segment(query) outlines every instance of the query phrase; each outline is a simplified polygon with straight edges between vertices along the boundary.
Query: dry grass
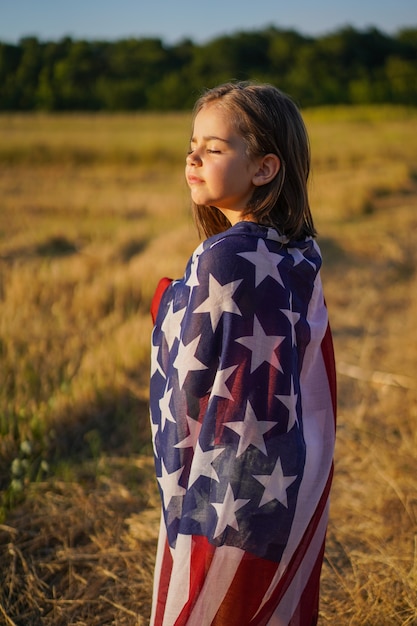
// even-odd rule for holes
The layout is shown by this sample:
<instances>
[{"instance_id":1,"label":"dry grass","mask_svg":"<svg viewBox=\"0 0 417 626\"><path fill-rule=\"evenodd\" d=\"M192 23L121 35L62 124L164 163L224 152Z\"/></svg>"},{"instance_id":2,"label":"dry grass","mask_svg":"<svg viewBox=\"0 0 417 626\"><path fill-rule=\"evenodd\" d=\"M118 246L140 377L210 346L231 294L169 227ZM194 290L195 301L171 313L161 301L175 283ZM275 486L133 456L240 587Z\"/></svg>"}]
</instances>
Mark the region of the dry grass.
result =
<instances>
[{"instance_id":1,"label":"dry grass","mask_svg":"<svg viewBox=\"0 0 417 626\"><path fill-rule=\"evenodd\" d=\"M197 240L188 212L188 196L182 180L182 158L187 147L188 117L182 116L6 116L0 119L0 293L0 483L3 516L0 535L0 621L9 626L111 625L145 625L149 619L152 572L158 522L158 501L153 473L147 412L147 387L150 333L149 305L154 286L161 275L179 276ZM311 197L325 260L324 277L339 366L339 413L335 479L323 581L321 624L359 626L417 624L417 428L416 338L417 288L415 232L417 223L417 111L359 108L306 112L314 159Z\"/></svg>"},{"instance_id":2,"label":"dry grass","mask_svg":"<svg viewBox=\"0 0 417 626\"><path fill-rule=\"evenodd\" d=\"M0 526L0 536L8 546L2 557L2 568L4 576L3 597L0 613L11 624L51 624L58 626L73 624L101 625L106 624L129 625L146 623L144 616L149 614L150 604L149 590L152 583L153 554L159 520L155 491L152 487L153 463L149 456L135 460L114 457L100 462L99 467L91 468L89 473L100 475L93 483L81 479L69 482L54 481L53 487L42 484L33 487L26 504L12 514L7 525Z\"/></svg>"}]
</instances>

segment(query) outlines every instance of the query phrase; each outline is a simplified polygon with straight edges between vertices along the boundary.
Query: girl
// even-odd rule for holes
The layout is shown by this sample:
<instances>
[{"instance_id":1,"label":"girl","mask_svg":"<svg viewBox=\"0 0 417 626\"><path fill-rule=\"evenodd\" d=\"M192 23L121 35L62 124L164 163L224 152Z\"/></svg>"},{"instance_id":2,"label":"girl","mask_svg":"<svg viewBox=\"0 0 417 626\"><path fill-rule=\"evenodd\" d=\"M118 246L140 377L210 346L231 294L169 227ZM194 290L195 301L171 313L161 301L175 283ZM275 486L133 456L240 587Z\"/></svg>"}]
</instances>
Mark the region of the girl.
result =
<instances>
[{"instance_id":1,"label":"girl","mask_svg":"<svg viewBox=\"0 0 417 626\"><path fill-rule=\"evenodd\" d=\"M162 498L162 517L155 571L152 626L287 626L313 626L318 620L319 579L323 556L335 434L335 373L332 343L319 274L321 260L306 191L310 162L308 137L300 113L290 98L272 86L233 82L210 90L196 102L186 173L197 225L207 238L194 252L181 280L162 279L152 305L155 324L152 341L151 414L157 478Z\"/></svg>"}]
</instances>

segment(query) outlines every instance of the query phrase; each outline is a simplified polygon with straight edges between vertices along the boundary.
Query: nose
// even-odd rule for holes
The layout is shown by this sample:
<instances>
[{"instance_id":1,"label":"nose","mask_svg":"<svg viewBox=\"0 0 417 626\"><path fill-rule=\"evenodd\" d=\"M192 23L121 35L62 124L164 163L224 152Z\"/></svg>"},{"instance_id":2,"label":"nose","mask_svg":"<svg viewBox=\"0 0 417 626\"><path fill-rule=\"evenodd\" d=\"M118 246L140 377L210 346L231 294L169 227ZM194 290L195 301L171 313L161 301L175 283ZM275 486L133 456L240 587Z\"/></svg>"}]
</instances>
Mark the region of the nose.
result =
<instances>
[{"instance_id":1,"label":"nose","mask_svg":"<svg viewBox=\"0 0 417 626\"><path fill-rule=\"evenodd\" d=\"M193 150L188 153L186 160L187 165L192 166L197 166L201 165L201 159L196 150Z\"/></svg>"}]
</instances>

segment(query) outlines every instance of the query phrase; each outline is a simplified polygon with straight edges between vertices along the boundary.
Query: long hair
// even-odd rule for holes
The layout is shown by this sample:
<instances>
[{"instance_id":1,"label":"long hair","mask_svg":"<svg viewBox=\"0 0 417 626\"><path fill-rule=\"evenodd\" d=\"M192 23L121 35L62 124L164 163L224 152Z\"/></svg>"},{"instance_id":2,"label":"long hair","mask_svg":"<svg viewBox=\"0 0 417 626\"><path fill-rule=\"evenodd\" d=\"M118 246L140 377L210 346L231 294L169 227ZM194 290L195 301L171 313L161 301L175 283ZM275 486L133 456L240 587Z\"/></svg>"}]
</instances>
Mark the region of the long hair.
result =
<instances>
[{"instance_id":1,"label":"long hair","mask_svg":"<svg viewBox=\"0 0 417 626\"><path fill-rule=\"evenodd\" d=\"M225 110L236 130L245 141L248 158L253 158L272 153L279 157L281 164L280 170L271 182L255 188L243 215L251 215L258 223L275 228L279 233L291 239L302 239L308 236L314 237L316 233L309 205L307 183L310 170L310 146L307 131L299 110L291 98L272 85L246 82L229 82L209 90L197 100L193 112L193 121L200 110L208 104L215 102ZM193 212L198 231L208 237L224 231L231 226L229 220L214 206L198 205L193 202Z\"/></svg>"}]
</instances>

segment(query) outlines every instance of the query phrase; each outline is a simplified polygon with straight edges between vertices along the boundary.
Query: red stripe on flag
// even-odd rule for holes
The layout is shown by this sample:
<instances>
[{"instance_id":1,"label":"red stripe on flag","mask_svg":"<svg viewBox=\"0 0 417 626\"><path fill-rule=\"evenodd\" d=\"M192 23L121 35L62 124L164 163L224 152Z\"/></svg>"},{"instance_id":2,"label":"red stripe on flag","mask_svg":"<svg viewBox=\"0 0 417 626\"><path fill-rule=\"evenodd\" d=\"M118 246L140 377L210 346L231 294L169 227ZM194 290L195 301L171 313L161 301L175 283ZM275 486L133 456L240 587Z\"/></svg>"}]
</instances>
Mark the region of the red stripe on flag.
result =
<instances>
[{"instance_id":1,"label":"red stripe on flag","mask_svg":"<svg viewBox=\"0 0 417 626\"><path fill-rule=\"evenodd\" d=\"M261 559L250 554L245 553L231 585L228 590L224 599L211 625L212 626L242 626L249 623L250 619L255 615L261 603L264 596L270 585L277 570L279 563L274 562Z\"/></svg>"},{"instance_id":2,"label":"red stripe on flag","mask_svg":"<svg viewBox=\"0 0 417 626\"><path fill-rule=\"evenodd\" d=\"M322 341L321 348L328 379L332 401L334 416L336 419L337 405L337 386L335 362L334 349L332 336L329 323Z\"/></svg>"},{"instance_id":3,"label":"red stripe on flag","mask_svg":"<svg viewBox=\"0 0 417 626\"><path fill-rule=\"evenodd\" d=\"M208 541L207 537L194 535L192 539L190 562L189 600L184 606L175 623L175 626L184 626L187 622L190 616L191 611L202 588L214 554L216 547Z\"/></svg>"},{"instance_id":4,"label":"red stripe on flag","mask_svg":"<svg viewBox=\"0 0 417 626\"><path fill-rule=\"evenodd\" d=\"M158 313L160 302L164 293L166 289L171 283L172 279L165 277L160 279L152 299L150 310L153 323L155 324L156 318Z\"/></svg>"},{"instance_id":5,"label":"red stripe on flag","mask_svg":"<svg viewBox=\"0 0 417 626\"><path fill-rule=\"evenodd\" d=\"M166 539L165 543L161 566L159 584L156 601L156 608L155 613L154 626L162 626L165 610L173 563L168 542ZM163 523L162 519L161 523Z\"/></svg>"}]
</instances>

